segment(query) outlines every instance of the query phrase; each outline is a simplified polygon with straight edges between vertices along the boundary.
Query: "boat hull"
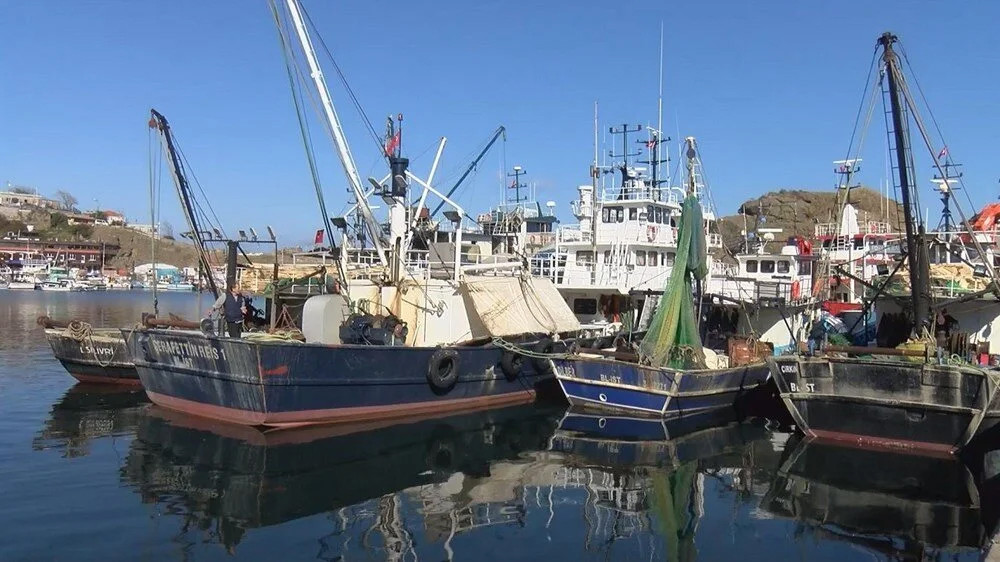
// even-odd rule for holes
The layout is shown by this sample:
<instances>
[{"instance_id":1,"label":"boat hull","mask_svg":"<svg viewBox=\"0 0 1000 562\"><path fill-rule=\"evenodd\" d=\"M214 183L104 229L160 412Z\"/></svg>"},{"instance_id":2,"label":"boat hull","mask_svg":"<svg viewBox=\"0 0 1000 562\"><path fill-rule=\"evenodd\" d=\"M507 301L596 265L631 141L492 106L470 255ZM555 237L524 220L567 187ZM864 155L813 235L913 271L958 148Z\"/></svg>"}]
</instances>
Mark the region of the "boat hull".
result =
<instances>
[{"instance_id":1,"label":"boat hull","mask_svg":"<svg viewBox=\"0 0 1000 562\"><path fill-rule=\"evenodd\" d=\"M134 365L131 361L120 330L95 329L93 335L80 340L70 336L64 329L45 329L46 338L56 358L73 377L82 382L139 386L141 383Z\"/></svg>"},{"instance_id":2,"label":"boat hull","mask_svg":"<svg viewBox=\"0 0 1000 562\"><path fill-rule=\"evenodd\" d=\"M505 377L501 365L502 350L493 346L448 348L310 344L282 341L257 341L211 336L196 332L146 330L126 333L130 355L150 399L160 406L197 415L245 425L279 427L379 420L476 409L534 401L536 393L554 385L553 377L533 370L529 360L521 373L514 377ZM430 384L428 374L433 357L441 348L455 352L457 376L454 383L443 389Z\"/></svg>"},{"instance_id":3,"label":"boat hull","mask_svg":"<svg viewBox=\"0 0 1000 562\"><path fill-rule=\"evenodd\" d=\"M774 358L770 361L773 376L781 397L797 425L809 436L857 447L951 454L967 444L978 430L997 387L990 374L980 369L902 361L843 358L803 359L792 356Z\"/></svg>"},{"instance_id":4,"label":"boat hull","mask_svg":"<svg viewBox=\"0 0 1000 562\"><path fill-rule=\"evenodd\" d=\"M714 370L680 370L642 366L638 364L595 358L554 359L558 381L568 401L575 406L627 413L638 413L668 417L697 414L719 409L732 408L740 397L766 381L770 375L767 365L760 364Z\"/></svg>"}]
</instances>

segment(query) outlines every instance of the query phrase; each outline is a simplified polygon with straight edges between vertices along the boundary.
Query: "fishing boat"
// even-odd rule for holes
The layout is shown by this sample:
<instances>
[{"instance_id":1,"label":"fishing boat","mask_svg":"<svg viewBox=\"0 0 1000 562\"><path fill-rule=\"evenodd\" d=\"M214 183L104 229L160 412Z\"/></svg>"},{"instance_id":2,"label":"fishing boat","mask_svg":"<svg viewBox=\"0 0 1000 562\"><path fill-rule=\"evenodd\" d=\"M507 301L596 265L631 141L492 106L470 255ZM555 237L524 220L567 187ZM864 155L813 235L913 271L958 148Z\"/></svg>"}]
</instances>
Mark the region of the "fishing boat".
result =
<instances>
[{"instance_id":1,"label":"fishing boat","mask_svg":"<svg viewBox=\"0 0 1000 562\"><path fill-rule=\"evenodd\" d=\"M41 288L39 281L33 276L29 276L21 274L14 274L11 278L6 287L11 290L37 290Z\"/></svg>"},{"instance_id":2,"label":"fishing boat","mask_svg":"<svg viewBox=\"0 0 1000 562\"><path fill-rule=\"evenodd\" d=\"M138 374L125 346L125 341L119 328L94 328L89 323L78 320L63 322L53 320L45 316L37 318L37 323L43 327L46 339L53 351L54 356L73 377L82 382L113 384L136 386L140 385Z\"/></svg>"},{"instance_id":3,"label":"fishing boat","mask_svg":"<svg viewBox=\"0 0 1000 562\"><path fill-rule=\"evenodd\" d=\"M528 276L522 263L466 265L461 254L463 208L434 188L434 177L446 139L441 139L426 179L413 174L401 152L402 116L388 120L383 153L390 171L381 181L369 177L370 190L366 193L323 76L298 1L288 0L276 21L290 70L303 59L321 101L321 110L354 196L354 230L345 217L327 217L321 186L316 186L323 227L336 261L339 292L306 297L301 313L301 339L251 334L238 339L214 334L210 321L204 330L167 330L149 327L125 333L130 353L150 400L163 407L246 425L288 428L303 425L392 419L435 412L456 412L528 401L554 383L550 362L523 357L525 351L550 353L558 347L554 339L577 332L579 324L551 284ZM457 219L456 239L449 252L412 251L415 218L422 216L429 195L442 199ZM380 196L389 207L387 224L376 220L369 198ZM165 120L156 120L155 126L169 146L174 142ZM422 190L412 195L418 206L409 208L411 185ZM292 33L301 47L301 56L293 54ZM334 227L341 233L339 247L335 247ZM347 232L362 233L353 243ZM235 249L230 247L230 261L235 260Z\"/></svg>"},{"instance_id":4,"label":"fishing boat","mask_svg":"<svg viewBox=\"0 0 1000 562\"><path fill-rule=\"evenodd\" d=\"M887 32L878 39L882 55L873 92L883 91L891 103L890 145L894 147L896 181L902 195L906 232L904 258L896 263L897 270L907 262L910 286L907 299L894 311L879 303L882 325L890 312L903 327L903 339L911 334L917 338L898 347L827 346L823 357L784 356L770 359L771 371L781 396L797 426L808 435L863 447L885 447L899 450L953 453L971 442L996 404L1000 374L946 355L939 357L942 348L930 338L944 307L969 299L934 299L929 281L928 236L916 203L913 162L909 140L910 117L915 107L893 46L898 38ZM893 277L891 273L867 300L868 304L882 296ZM929 151L936 169L947 179L941 160L945 152ZM915 122L928 149L933 145L918 117ZM986 254L974 235L970 240L981 256ZM991 264L985 264L984 273L997 280Z\"/></svg>"},{"instance_id":5,"label":"fishing boat","mask_svg":"<svg viewBox=\"0 0 1000 562\"><path fill-rule=\"evenodd\" d=\"M764 383L769 377L768 367L761 359L759 351L741 361L721 359L712 351L712 365L707 363L699 332L695 308L698 299L693 286L700 286L707 273L706 237L700 202L695 191L693 175L689 174L688 188L678 225L676 260L649 327L635 353L613 352L609 355L601 350L581 350L574 356L553 359L557 378L569 402L574 405L665 416L692 415L732 407L740 396ZM688 141L688 169L693 167L695 155L694 144Z\"/></svg>"}]
</instances>

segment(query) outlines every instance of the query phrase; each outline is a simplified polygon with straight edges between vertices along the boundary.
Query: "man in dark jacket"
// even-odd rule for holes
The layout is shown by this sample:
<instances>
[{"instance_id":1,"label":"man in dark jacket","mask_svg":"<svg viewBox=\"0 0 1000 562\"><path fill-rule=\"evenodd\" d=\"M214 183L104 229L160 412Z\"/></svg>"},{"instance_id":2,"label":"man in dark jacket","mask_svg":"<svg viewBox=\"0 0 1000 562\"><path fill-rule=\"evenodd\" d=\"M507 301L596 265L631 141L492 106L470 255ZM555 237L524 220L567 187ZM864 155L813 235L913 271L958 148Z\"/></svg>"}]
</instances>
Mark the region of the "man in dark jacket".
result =
<instances>
[{"instance_id":1,"label":"man in dark jacket","mask_svg":"<svg viewBox=\"0 0 1000 562\"><path fill-rule=\"evenodd\" d=\"M234 338L241 338L243 319L246 312L246 308L243 296L238 293L237 289L234 285L228 287L226 292L218 298L212 308L212 312L217 311L221 311L226 323L228 335Z\"/></svg>"}]
</instances>

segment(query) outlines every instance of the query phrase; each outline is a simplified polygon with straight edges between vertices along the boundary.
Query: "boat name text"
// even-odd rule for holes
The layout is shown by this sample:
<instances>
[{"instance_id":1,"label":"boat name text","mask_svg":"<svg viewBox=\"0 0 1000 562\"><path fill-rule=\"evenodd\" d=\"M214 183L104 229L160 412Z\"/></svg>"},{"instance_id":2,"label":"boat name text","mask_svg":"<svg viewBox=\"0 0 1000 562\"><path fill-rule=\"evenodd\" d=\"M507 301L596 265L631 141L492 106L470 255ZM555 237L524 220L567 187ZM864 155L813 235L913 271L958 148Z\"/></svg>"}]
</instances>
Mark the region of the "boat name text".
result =
<instances>
[{"instance_id":1,"label":"boat name text","mask_svg":"<svg viewBox=\"0 0 1000 562\"><path fill-rule=\"evenodd\" d=\"M190 342L184 342L152 340L151 343L155 352L163 354L169 354L184 358L192 358L218 360L225 357L223 351L219 349L206 344L197 344Z\"/></svg>"}]
</instances>

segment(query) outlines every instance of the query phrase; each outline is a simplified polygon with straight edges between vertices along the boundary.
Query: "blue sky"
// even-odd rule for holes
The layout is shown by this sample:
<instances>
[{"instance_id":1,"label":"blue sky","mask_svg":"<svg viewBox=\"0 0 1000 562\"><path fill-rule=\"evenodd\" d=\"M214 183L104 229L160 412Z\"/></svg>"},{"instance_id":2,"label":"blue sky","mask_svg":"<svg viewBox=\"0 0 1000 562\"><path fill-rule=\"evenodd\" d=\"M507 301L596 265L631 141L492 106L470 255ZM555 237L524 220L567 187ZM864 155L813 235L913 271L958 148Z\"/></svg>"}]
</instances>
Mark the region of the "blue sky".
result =
<instances>
[{"instance_id":1,"label":"blue sky","mask_svg":"<svg viewBox=\"0 0 1000 562\"><path fill-rule=\"evenodd\" d=\"M438 136L449 137L438 177L455 176L499 123L509 129L506 144L493 150L461 192L461 201L473 214L498 201L500 162L525 166L541 200L554 200L564 221L573 222L566 205L578 184L587 182L592 149L593 102L600 102L601 131L620 123L655 124L659 22L665 25L664 124L671 136L697 136L714 197L722 214L732 213L741 201L770 189L800 187L825 190L834 184L831 161L844 156L877 36L888 28L899 35L955 158L964 164L965 178L977 205L998 195L994 148L1000 145L997 97L1000 55L992 30L1000 16L1000 2L814 2L792 1L618 2L545 1L329 2L304 2L377 129L389 113L405 114L405 148L418 175L426 175ZM46 194L62 188L76 195L84 207L118 208L137 220L147 219L147 109L155 107L169 118L193 169L227 228L272 224L284 243L303 243L320 223L270 12L264 0L171 1L0 1L5 23L0 69L0 181L34 186ZM331 86L363 175L383 175L374 146L328 67ZM331 213L336 214L346 198L343 176L327 139L314 134ZM884 131L877 112L861 179L876 185L883 174ZM177 228L183 222L172 197L163 213ZM927 158L917 162L921 187L929 191Z\"/></svg>"}]
</instances>

